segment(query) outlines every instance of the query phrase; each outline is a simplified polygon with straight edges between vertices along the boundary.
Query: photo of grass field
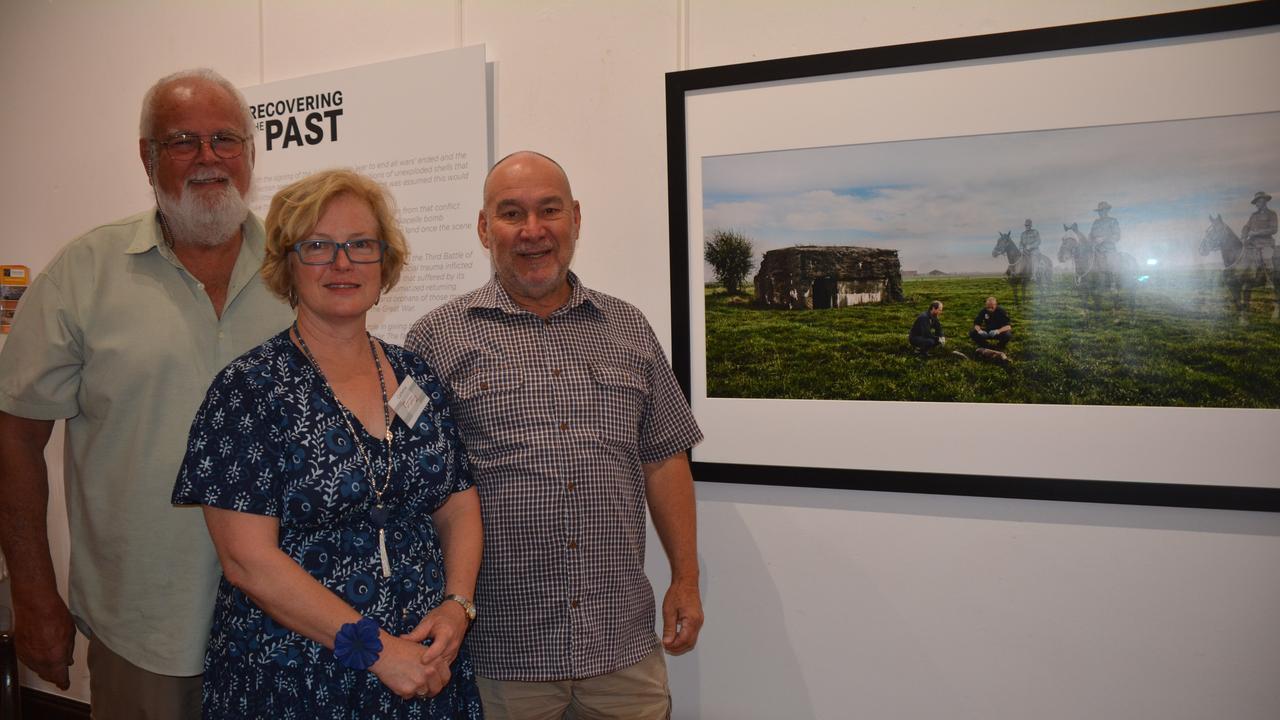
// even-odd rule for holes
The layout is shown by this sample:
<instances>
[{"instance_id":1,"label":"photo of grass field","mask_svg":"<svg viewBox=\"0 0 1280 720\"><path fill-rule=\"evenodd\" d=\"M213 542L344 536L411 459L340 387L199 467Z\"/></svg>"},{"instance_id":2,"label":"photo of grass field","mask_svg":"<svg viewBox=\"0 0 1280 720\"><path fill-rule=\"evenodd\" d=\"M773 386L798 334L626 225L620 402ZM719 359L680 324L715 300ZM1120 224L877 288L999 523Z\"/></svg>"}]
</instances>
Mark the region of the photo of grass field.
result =
<instances>
[{"instance_id":1,"label":"photo of grass field","mask_svg":"<svg viewBox=\"0 0 1280 720\"><path fill-rule=\"evenodd\" d=\"M708 397L738 398L873 400L1255 408L1280 408L1280 324L1261 321L1241 326L1217 287L1206 278L1193 276L1141 288L1135 311L1093 310L1065 276L1048 292L1037 294L1019 305L1004 304L1008 286L1003 276L904 278L905 302L815 310L777 310L755 307L748 296L730 296L714 284L705 289ZM989 294L1000 298L1014 323L1008 366L978 360L966 332ZM937 298L946 304L940 321L949 338L946 348L966 354L965 360L946 351L921 363L905 340L913 319ZM1273 298L1270 290L1254 297L1260 319Z\"/></svg>"},{"instance_id":2,"label":"photo of grass field","mask_svg":"<svg viewBox=\"0 0 1280 720\"><path fill-rule=\"evenodd\" d=\"M1229 242L1257 208L1249 199L1280 184L1280 112L1251 115L703 157L703 241L720 267L704 264L707 397L1243 408L1280 408L1280 300L1276 292L1277 269L1256 250L1232 254L1212 242ZM813 270L815 260L791 260L791 267L808 267L809 276L790 279L776 262L762 281L766 254L827 245L847 258L896 255L900 276L875 290L877 280ZM979 357L968 333L987 296L994 296L1013 319L1006 363ZM921 359L906 342L913 321L934 299L944 303L945 350ZM752 270L727 289L718 269L743 266L743 256ZM1076 251L1097 247L1092 273ZM1022 265L1014 264L1020 248L1030 246Z\"/></svg>"}]
</instances>

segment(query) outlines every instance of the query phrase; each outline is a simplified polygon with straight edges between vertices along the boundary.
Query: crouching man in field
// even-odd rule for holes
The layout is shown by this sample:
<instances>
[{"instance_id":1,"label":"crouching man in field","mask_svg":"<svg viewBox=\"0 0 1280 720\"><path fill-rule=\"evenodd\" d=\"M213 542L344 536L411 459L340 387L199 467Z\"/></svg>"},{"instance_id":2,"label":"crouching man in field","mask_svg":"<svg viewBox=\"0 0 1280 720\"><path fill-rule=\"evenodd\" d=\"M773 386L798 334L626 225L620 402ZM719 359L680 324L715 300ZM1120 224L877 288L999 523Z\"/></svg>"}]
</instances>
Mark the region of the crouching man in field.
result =
<instances>
[{"instance_id":1,"label":"crouching man in field","mask_svg":"<svg viewBox=\"0 0 1280 720\"><path fill-rule=\"evenodd\" d=\"M939 318L943 311L943 303L937 299L930 303L929 309L917 316L909 333L909 342L915 349L918 356L923 360L935 348L945 345L946 339Z\"/></svg>"}]
</instances>

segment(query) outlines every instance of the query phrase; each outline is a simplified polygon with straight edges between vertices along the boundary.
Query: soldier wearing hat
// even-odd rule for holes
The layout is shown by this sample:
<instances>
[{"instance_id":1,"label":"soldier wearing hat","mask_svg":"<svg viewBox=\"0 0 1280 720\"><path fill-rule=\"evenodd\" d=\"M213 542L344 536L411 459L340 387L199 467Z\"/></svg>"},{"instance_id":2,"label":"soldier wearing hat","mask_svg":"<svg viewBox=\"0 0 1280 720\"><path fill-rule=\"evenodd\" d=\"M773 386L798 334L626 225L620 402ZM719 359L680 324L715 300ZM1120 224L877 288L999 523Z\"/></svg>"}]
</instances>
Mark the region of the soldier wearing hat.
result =
<instances>
[{"instance_id":1,"label":"soldier wearing hat","mask_svg":"<svg viewBox=\"0 0 1280 720\"><path fill-rule=\"evenodd\" d=\"M1264 254L1270 255L1275 246L1275 237L1277 230L1277 215L1275 211L1268 209L1267 204L1273 197L1262 191L1258 191L1250 202L1258 208L1250 217L1241 230L1241 239L1246 247L1264 248Z\"/></svg>"},{"instance_id":2,"label":"soldier wearing hat","mask_svg":"<svg viewBox=\"0 0 1280 720\"><path fill-rule=\"evenodd\" d=\"M1108 254L1115 252L1117 244L1120 240L1120 229L1117 220L1107 215L1112 207L1105 201L1101 201L1095 210L1100 215L1092 224L1089 234L1089 239L1099 253Z\"/></svg>"},{"instance_id":3,"label":"soldier wearing hat","mask_svg":"<svg viewBox=\"0 0 1280 720\"><path fill-rule=\"evenodd\" d=\"M1242 229L1240 235L1248 259L1255 263L1260 274L1271 273L1273 285L1280 288L1280 258L1275 257L1275 237L1277 230L1277 213L1266 206L1273 197L1262 191L1257 191L1251 201L1257 209L1248 219ZM1280 298L1278 297L1272 318L1280 318Z\"/></svg>"},{"instance_id":4,"label":"soldier wearing hat","mask_svg":"<svg viewBox=\"0 0 1280 720\"><path fill-rule=\"evenodd\" d=\"M1023 251L1027 253L1036 254L1041 244L1041 239L1039 231L1033 228L1033 223L1031 219L1026 219L1024 223L1025 228L1020 237L1020 246Z\"/></svg>"}]
</instances>

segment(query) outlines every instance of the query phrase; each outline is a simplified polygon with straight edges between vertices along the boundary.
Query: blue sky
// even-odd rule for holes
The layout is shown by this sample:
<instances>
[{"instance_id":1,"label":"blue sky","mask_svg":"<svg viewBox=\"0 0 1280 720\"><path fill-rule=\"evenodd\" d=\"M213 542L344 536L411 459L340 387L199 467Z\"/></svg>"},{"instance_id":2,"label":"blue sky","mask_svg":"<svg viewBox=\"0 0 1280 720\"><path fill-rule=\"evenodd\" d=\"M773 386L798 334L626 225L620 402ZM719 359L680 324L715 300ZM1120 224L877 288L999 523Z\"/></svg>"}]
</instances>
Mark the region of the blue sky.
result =
<instances>
[{"instance_id":1,"label":"blue sky","mask_svg":"<svg viewBox=\"0 0 1280 720\"><path fill-rule=\"evenodd\" d=\"M999 231L1012 231L1016 241L1028 217L1042 234L1042 252L1056 258L1064 224L1075 223L1087 235L1099 201L1109 202L1122 230L1121 248L1143 261L1154 257L1167 267L1210 261L1196 252L1211 213L1220 213L1237 232L1254 208L1248 203L1258 189L1274 195L1280 188L1280 112L1217 118L789 150L703 158L703 235L720 228L741 231L754 241L759 255L767 250L799 244L858 245L899 249L903 270L1002 273L1005 261L990 255Z\"/></svg>"}]
</instances>

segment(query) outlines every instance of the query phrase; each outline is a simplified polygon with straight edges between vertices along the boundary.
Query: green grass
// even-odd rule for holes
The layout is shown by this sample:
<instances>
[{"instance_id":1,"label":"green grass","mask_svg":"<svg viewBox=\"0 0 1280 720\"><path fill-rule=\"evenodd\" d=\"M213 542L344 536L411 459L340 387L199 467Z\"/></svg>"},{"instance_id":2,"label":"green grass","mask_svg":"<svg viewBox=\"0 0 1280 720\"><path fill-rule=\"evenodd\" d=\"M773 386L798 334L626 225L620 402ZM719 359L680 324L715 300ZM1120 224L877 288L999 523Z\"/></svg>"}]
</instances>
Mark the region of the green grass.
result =
<instances>
[{"instance_id":1,"label":"green grass","mask_svg":"<svg viewBox=\"0 0 1280 720\"><path fill-rule=\"evenodd\" d=\"M1189 275L1138 289L1136 310L1091 307L1062 276L1051 290L1014 305L1008 284L999 277L904 278L905 302L821 310L765 310L752 305L750 295L731 298L720 287L705 289L708 394L712 397L887 400L1263 408L1280 408L1280 324L1270 319L1273 289L1255 291L1248 325L1239 325L1222 289ZM974 316L988 295L996 295L1013 318L1014 337L1007 351L1014 362L1007 368L974 359L974 344L966 337ZM963 361L944 352L921 363L911 351L905 338L914 319L935 298L946 303L942 322L948 338L945 350L960 350L971 359Z\"/></svg>"}]
</instances>

